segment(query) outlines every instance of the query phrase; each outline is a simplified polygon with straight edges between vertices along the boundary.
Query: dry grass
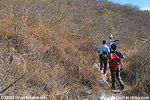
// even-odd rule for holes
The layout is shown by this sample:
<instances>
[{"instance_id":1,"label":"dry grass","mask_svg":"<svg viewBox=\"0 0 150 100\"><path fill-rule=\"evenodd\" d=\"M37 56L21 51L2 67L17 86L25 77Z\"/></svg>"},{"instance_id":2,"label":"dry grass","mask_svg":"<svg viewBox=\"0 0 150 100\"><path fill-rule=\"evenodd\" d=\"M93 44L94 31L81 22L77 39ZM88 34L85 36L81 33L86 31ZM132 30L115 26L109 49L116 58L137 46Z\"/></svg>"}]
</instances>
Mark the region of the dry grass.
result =
<instances>
[{"instance_id":1,"label":"dry grass","mask_svg":"<svg viewBox=\"0 0 150 100\"><path fill-rule=\"evenodd\" d=\"M135 73L134 69L140 66L143 67L144 65L140 63L137 63L139 59L143 61L145 65L144 70L150 65L144 60L140 59L141 56L138 54L144 51L143 56L146 56L146 59L150 59L149 58L147 50L142 48L149 48L149 40L145 43L138 42L134 43L134 41L138 39L139 36L149 36L147 31L149 31L148 26L149 25L140 27L140 23L129 23L132 21L137 21L135 17L135 19L128 17L125 12L126 8L123 6L116 5L114 8L111 3L103 2L89 1L81 0L65 1L67 0L57 1L46 0L42 1L33 1L31 2L27 0L28 3L21 4L18 2L26 2L22 1L14 0L15 4L12 2L8 2L4 4L3 0L0 2L3 7L2 17L0 19L0 27L1 25L0 34L0 66L1 64L0 76L1 80L9 66L11 67L8 72L1 85L1 89L5 88L21 76L28 71L28 74L20 80L10 88L3 93L3 95L26 96L47 96L47 98L52 100L57 99L83 99L84 97L93 98L98 98L102 91L104 89L109 91L110 87L100 87L96 77L101 77L99 71L95 68L93 66L94 63L98 63L98 56L97 49L103 39L107 39L108 36L111 32L117 38L123 39L117 43L119 50L127 57L123 62L124 69L121 73L126 84L129 89L129 96L137 93L138 90L138 95L148 95L149 87L149 83L142 87L142 83L149 81L143 77L147 75L148 71L147 71L142 75L143 80L140 79L135 85L134 83L135 79L134 78ZM21 11L15 10L16 8L23 9L27 13L21 13ZM145 19L146 16L139 16L140 20ZM145 35L142 35L138 29L142 29ZM139 12L135 10L136 13L143 15L144 12ZM84 91L92 91L90 95ZM13 11L8 8L14 7ZM135 88L138 84L139 88ZM26 20L24 25L23 22L24 20ZM138 27L135 30L135 26ZM13 6L8 6L11 4ZM149 23L147 21L145 24ZM140 50L141 45L143 45ZM140 69L139 74L142 69Z\"/></svg>"}]
</instances>

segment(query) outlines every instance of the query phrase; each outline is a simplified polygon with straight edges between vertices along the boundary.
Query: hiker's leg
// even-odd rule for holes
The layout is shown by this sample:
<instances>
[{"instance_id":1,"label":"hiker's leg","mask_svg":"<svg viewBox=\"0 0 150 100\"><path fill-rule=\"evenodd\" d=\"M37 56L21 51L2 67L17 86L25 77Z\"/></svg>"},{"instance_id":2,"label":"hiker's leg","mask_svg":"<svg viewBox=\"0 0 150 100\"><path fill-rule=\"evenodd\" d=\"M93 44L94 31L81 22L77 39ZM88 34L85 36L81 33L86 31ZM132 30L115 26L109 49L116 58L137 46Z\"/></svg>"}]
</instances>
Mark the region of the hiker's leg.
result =
<instances>
[{"instance_id":1,"label":"hiker's leg","mask_svg":"<svg viewBox=\"0 0 150 100\"><path fill-rule=\"evenodd\" d=\"M104 60L104 75L106 73L107 69L107 65L108 61L106 57Z\"/></svg>"},{"instance_id":2,"label":"hiker's leg","mask_svg":"<svg viewBox=\"0 0 150 100\"><path fill-rule=\"evenodd\" d=\"M100 55L99 56L99 68L101 63Z\"/></svg>"},{"instance_id":3,"label":"hiker's leg","mask_svg":"<svg viewBox=\"0 0 150 100\"><path fill-rule=\"evenodd\" d=\"M124 88L124 84L120 76L120 65L118 65L116 73L116 77L118 81L119 82L122 89Z\"/></svg>"},{"instance_id":4,"label":"hiker's leg","mask_svg":"<svg viewBox=\"0 0 150 100\"><path fill-rule=\"evenodd\" d=\"M116 83L115 85L116 81L116 78L115 80L116 75L116 71L114 70L110 70L111 72L111 76L112 84L111 88L114 89L115 89Z\"/></svg>"},{"instance_id":5,"label":"hiker's leg","mask_svg":"<svg viewBox=\"0 0 150 100\"><path fill-rule=\"evenodd\" d=\"M104 66L104 61L101 53L100 56L100 70L102 70Z\"/></svg>"}]
</instances>

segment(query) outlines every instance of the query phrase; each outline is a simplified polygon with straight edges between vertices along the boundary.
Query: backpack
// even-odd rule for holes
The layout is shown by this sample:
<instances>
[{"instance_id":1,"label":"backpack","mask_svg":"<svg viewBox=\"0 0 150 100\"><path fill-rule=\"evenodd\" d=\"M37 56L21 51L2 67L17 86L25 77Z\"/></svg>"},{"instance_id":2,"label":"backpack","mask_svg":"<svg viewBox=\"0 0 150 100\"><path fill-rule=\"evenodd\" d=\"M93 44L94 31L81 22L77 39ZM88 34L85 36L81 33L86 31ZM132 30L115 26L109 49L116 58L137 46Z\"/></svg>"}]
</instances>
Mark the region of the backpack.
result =
<instances>
[{"instance_id":1,"label":"backpack","mask_svg":"<svg viewBox=\"0 0 150 100\"><path fill-rule=\"evenodd\" d=\"M109 56L110 60L109 65L110 70L117 70L118 62L120 62L120 58L114 53L110 53Z\"/></svg>"},{"instance_id":2,"label":"backpack","mask_svg":"<svg viewBox=\"0 0 150 100\"><path fill-rule=\"evenodd\" d=\"M102 57L105 58L109 57L108 56L108 53L104 51L103 52Z\"/></svg>"}]
</instances>

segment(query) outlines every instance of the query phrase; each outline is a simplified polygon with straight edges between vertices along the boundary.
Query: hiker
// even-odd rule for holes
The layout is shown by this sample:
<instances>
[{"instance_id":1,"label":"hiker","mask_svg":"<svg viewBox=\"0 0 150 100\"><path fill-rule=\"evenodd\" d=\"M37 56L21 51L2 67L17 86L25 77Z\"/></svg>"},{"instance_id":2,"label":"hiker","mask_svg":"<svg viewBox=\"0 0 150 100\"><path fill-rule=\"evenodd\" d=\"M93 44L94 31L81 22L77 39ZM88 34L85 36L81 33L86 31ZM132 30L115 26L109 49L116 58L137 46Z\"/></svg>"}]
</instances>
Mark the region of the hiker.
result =
<instances>
[{"instance_id":1,"label":"hiker","mask_svg":"<svg viewBox=\"0 0 150 100\"><path fill-rule=\"evenodd\" d=\"M103 40L102 44L103 42L103 44L99 46L98 51L99 54L100 52L100 57L99 55L100 59L100 70L103 70L104 75L105 74L107 70L108 57L108 53L110 53L109 47L106 45L106 40Z\"/></svg>"},{"instance_id":2,"label":"hiker","mask_svg":"<svg viewBox=\"0 0 150 100\"><path fill-rule=\"evenodd\" d=\"M111 53L112 49L111 51L111 45L117 41L120 41L118 40L111 40L113 39L113 35L110 34L109 37L108 42L108 46L110 50Z\"/></svg>"},{"instance_id":3,"label":"hiker","mask_svg":"<svg viewBox=\"0 0 150 100\"><path fill-rule=\"evenodd\" d=\"M120 76L120 62L121 58L125 58L125 57L120 51L116 50L116 46L117 48L116 44L112 44L111 47L112 51L113 49L112 53L109 54L109 56L110 60L109 58L109 66L111 73L112 84L111 89L115 90L116 84L116 77L117 79L120 84L121 89L124 89L124 84ZM118 63L114 62L113 61L110 57L112 57L110 55L114 53L115 56L117 56L117 59L114 59L119 61L117 62ZM115 66L116 63L117 65Z\"/></svg>"}]
</instances>

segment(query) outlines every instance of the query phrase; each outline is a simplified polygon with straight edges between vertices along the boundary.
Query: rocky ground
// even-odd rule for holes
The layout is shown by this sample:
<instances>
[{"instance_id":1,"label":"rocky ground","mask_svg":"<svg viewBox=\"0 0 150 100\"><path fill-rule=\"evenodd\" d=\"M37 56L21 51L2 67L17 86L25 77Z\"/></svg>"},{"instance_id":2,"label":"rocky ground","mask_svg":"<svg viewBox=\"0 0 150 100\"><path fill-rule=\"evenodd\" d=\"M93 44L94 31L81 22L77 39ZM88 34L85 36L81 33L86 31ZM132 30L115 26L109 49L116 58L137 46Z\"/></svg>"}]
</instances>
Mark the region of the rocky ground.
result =
<instances>
[{"instance_id":1,"label":"rocky ground","mask_svg":"<svg viewBox=\"0 0 150 100\"><path fill-rule=\"evenodd\" d=\"M110 73L108 69L107 74L104 75L102 72L101 70L100 72L99 65L100 64L95 64L97 63L93 64L93 67L97 68L100 73L100 76L97 76L97 80L99 84L99 87L101 87L101 93L97 99L104 100L120 100L125 99L126 95L126 94L123 92L127 90L122 90L118 89L121 88L117 85L118 86L117 89L117 90L121 90L118 92L112 92L111 87L111 82ZM84 91L86 95L83 99L85 100L89 100L89 98L93 98L89 95L93 92L88 89Z\"/></svg>"}]
</instances>

